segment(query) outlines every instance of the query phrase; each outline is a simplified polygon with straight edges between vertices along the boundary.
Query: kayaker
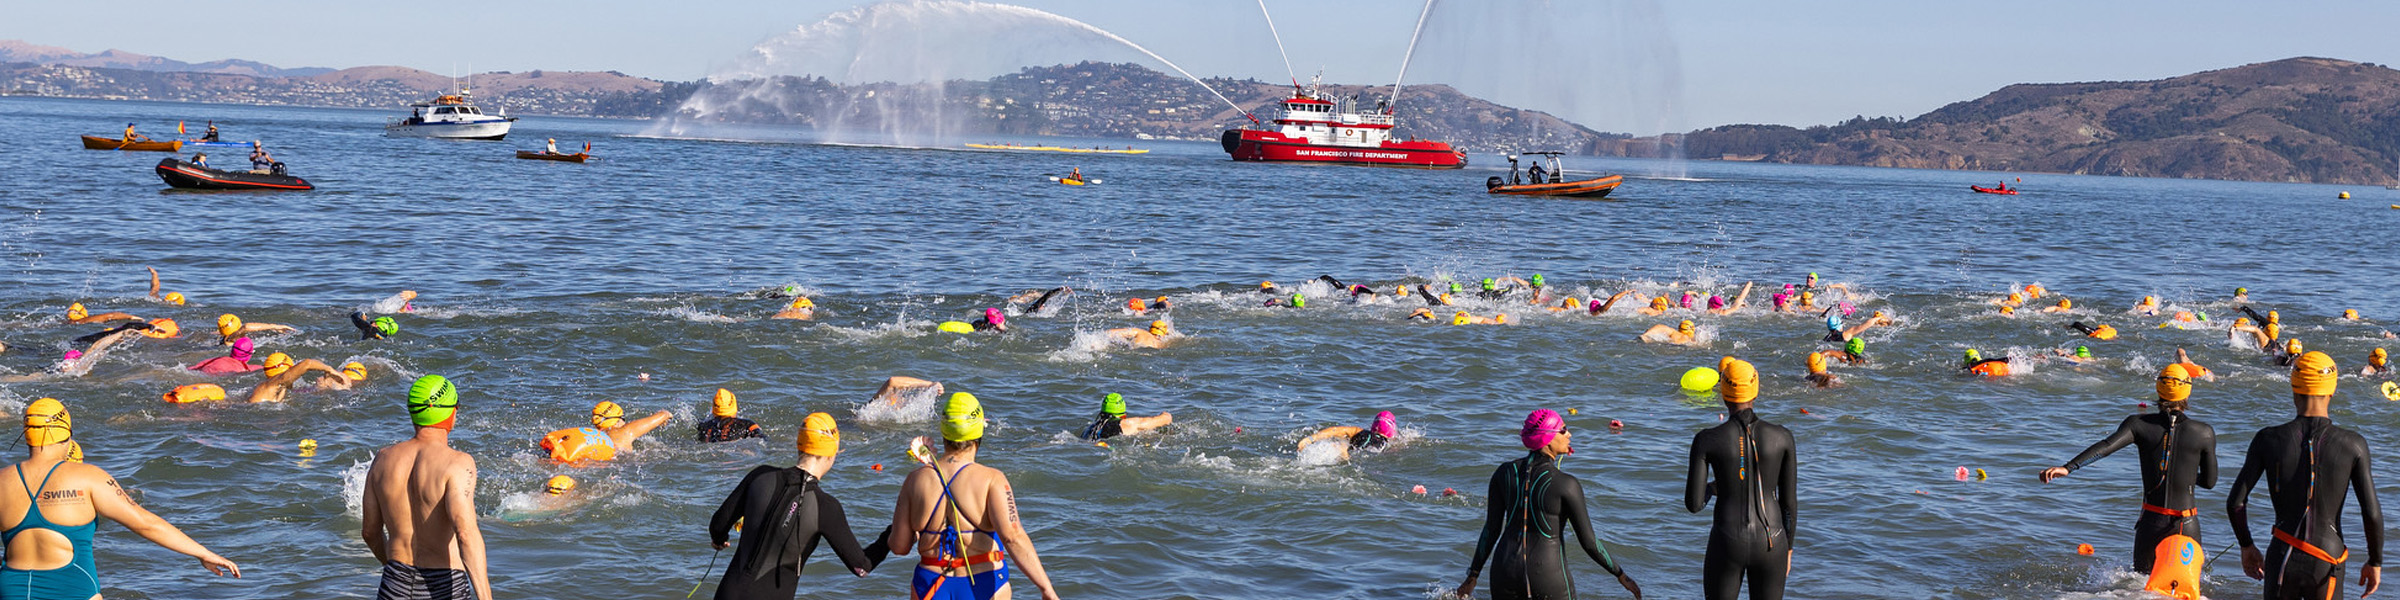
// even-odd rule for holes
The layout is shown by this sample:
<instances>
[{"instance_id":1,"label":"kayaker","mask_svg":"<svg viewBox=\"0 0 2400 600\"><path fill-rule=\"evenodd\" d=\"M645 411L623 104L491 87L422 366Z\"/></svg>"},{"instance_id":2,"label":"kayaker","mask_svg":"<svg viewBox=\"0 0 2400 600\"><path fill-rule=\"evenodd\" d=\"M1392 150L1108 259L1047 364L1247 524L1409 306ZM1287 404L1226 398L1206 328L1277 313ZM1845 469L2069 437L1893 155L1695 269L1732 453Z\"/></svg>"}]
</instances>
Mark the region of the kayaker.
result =
<instances>
[{"instance_id":1,"label":"kayaker","mask_svg":"<svg viewBox=\"0 0 2400 600\"><path fill-rule=\"evenodd\" d=\"M209 121L205 132L200 141L207 142L216 142L220 141L218 128L213 123L213 121Z\"/></svg>"},{"instance_id":2,"label":"kayaker","mask_svg":"<svg viewBox=\"0 0 2400 600\"><path fill-rule=\"evenodd\" d=\"M131 143L137 141L146 141L146 138L137 134L134 123L128 123L123 133L122 141L126 143Z\"/></svg>"},{"instance_id":3,"label":"kayaker","mask_svg":"<svg viewBox=\"0 0 2400 600\"><path fill-rule=\"evenodd\" d=\"M1073 181L1083 181L1083 177L1080 173L1079 167L1071 168L1070 176L1066 179Z\"/></svg>"}]
</instances>

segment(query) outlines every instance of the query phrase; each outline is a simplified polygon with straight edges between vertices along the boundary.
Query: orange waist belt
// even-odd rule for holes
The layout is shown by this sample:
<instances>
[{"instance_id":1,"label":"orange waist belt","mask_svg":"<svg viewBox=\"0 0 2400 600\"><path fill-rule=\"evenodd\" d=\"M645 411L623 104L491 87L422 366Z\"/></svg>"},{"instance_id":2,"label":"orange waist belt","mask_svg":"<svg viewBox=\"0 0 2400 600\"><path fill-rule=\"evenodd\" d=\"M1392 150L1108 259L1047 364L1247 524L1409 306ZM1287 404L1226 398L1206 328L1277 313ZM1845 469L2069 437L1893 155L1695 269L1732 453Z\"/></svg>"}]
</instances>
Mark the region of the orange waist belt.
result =
<instances>
[{"instance_id":1,"label":"orange waist belt","mask_svg":"<svg viewBox=\"0 0 2400 600\"><path fill-rule=\"evenodd\" d=\"M2275 540L2280 541L2313 557L2330 564L2340 564L2345 562L2348 556L2347 548L2340 557L2333 557L2320 548L2306 541L2297 538L2279 529L2271 528Z\"/></svg>"},{"instance_id":2,"label":"orange waist belt","mask_svg":"<svg viewBox=\"0 0 2400 600\"><path fill-rule=\"evenodd\" d=\"M967 567L971 565L1000 562L1004 557L1003 552L996 550L987 553L960 558L934 559L921 559L920 566L931 567L939 569L954 569Z\"/></svg>"},{"instance_id":3,"label":"orange waist belt","mask_svg":"<svg viewBox=\"0 0 2400 600\"><path fill-rule=\"evenodd\" d=\"M2190 509L2178 510L2168 509L2160 506L2144 503L2141 508L2145 511L2169 516L2184 517L2192 517L2197 515L2197 508Z\"/></svg>"}]
</instances>

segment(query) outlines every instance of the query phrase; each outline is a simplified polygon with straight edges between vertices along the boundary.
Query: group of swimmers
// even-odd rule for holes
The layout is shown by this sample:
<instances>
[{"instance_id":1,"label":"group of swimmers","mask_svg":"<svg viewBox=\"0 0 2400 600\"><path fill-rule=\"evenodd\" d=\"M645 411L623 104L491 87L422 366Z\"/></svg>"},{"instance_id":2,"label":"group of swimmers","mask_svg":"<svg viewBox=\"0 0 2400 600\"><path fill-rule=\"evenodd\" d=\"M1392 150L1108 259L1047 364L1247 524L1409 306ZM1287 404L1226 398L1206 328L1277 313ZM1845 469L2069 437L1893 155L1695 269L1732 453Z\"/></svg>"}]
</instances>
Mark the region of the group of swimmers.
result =
<instances>
[{"instance_id":1,"label":"group of swimmers","mask_svg":"<svg viewBox=\"0 0 2400 600\"><path fill-rule=\"evenodd\" d=\"M1020 522L1005 474L976 462L985 423L981 401L962 391L939 401L941 453L921 438L911 450L922 466L908 475L886 531L862 547L822 480L840 451L840 432L832 415L812 412L800 424L797 467L760 466L743 477L710 522L711 542L723 549L737 526L742 540L718 587L717 598L790 598L801 566L822 541L859 577L913 545L920 558L911 597L987 600L1009 590L1009 555L1045 598L1057 597ZM2245 573L2270 579L2269 597L2316 597L2343 584L2334 570L2349 557L2338 526L2344 487L2354 487L2368 524L2368 555L2359 580L2371 592L2379 583L2381 528L2363 439L2325 418L2338 370L2326 354L2278 344L2281 316L2244 307L2263 327L2231 326L2291 368L2297 419L2257 436L2226 505L2244 550ZM406 404L416 435L377 453L362 501L362 537L384 565L379 598L490 598L489 582L473 504L474 459L447 446L460 404L456 386L440 375L413 381ZM1707 598L1735 598L1746 582L1754 599L1781 598L1796 527L1796 447L1791 432L1756 416L1760 372L1747 361L1721 358L1715 389L1728 410L1725 423L1694 435L1685 506L1694 513L1716 502L1702 575ZM73 598L98 589L89 551L90 521L108 515L163 546L198 558L212 571L238 576L238 569L131 502L102 470L82 464L65 403L44 397L25 408L29 460L16 466L19 494L0 484L0 514L25 513L7 530L10 548L44 560L0 565L0 600L16 589L58 590ZM1470 597L1489 564L1494 598L1550 598L1573 594L1562 536L1572 527L1582 550L1638 598L1641 588L1592 535L1579 482L1558 467L1573 448L1563 417L1546 408L1529 414L1519 434L1528 455L1496 468L1486 496L1486 520L1460 594ZM2135 525L2136 567L2147 573L2171 536L2199 539L2192 488L2215 485L2213 429L2187 416L2192 381L2209 373L2180 352L2158 376L2158 413L2129 417L2110 437L2040 477L2049 482L2129 444L2141 448L2145 512ZM262 371L251 401L278 401L303 375L319 372L318 388L347 389L367 377L358 362L340 368L276 353L254 366L252 334L293 329L225 314L218 319L218 342L231 351L191 367L214 376ZM1820 287L1813 274L1773 296L1775 311L1817 313L1841 348L1807 353L1808 380L1821 387L1839 384L1825 368L1828 360L1864 361L1862 332L1893 322L1882 310L1846 328L1840 318L1854 309L1842 284ZM629 420L622 405L600 401L585 426L553 431L536 442L561 464L606 462L672 417L668 410ZM77 340L89 347L63 358L56 371L78 374L128 334L172 339L181 333L173 320L90 312L78 303L66 315L70 324L129 323ZM1569 297L1553 303L1538 275L1484 279L1479 298L1603 314L1631 291L1586 306ZM1098 443L1171 426L1173 414L1131 415L1123 395L1109 393L1081 437ZM1299 440L1296 453L1333 441L1342 454L1384 448L1399 432L1397 415L1384 410L1367 427L1329 426ZM694 436L703 443L766 437L758 424L741 418L735 393L719 388ZM2246 525L2246 491L2264 476L2278 516L2267 552L2257 551ZM403 291L349 317L364 341L398 334L398 322L369 312L409 313L416 293ZM871 402L944 394L939 382L892 376ZM1685 291L1682 307L1722 315L1745 307L1752 285L1730 300ZM1175 331L1164 319L1110 337L1157 348ZM1062 287L1019 294L1009 302L1031 315L1072 290ZM170 403L226 399L222 388L198 383L167 392ZM1306 296L1265 282L1259 288L1267 306L1306 308ZM1665 333L1654 327L1642 340L1690 344L1696 332L1688 319ZM791 301L774 318L814 319L815 303L786 288ZM1171 309L1170 297L1128 299L1124 309L1135 316ZM2006 314L2047 293L2036 285L1994 302ZM1007 332L1007 313L994 307L966 331ZM1362 302L1381 292L1326 276L1318 279ZM1416 286L1428 306L1449 306L1464 289L1454 282L1447 294ZM2362 376L2390 375L2383 350L2375 349ZM549 495L571 494L576 482L563 474L543 484ZM153 269L150 299L183 307L183 295L161 292ZM1660 294L1641 312L1666 315L1677 303ZM2113 328L2072 324L2094 340L2114 339ZM1965 369L1991 375L1987 362L1970 350ZM2134 312L2158 317L2157 299L2145 297ZM2205 322L2206 315L2181 312L2167 324ZM19 549L17 532L44 530ZM2089 358L2081 346L2064 358Z\"/></svg>"}]
</instances>

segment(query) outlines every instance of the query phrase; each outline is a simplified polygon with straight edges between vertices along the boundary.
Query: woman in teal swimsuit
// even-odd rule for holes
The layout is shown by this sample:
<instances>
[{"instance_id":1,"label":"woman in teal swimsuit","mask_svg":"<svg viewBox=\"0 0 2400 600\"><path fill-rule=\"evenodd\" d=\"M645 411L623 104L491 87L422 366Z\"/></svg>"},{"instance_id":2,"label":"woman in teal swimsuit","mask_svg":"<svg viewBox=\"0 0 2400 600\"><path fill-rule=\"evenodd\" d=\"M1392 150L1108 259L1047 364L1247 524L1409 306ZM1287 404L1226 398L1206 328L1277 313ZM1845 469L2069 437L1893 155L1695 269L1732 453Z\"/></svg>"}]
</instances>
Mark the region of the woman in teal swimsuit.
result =
<instances>
[{"instance_id":1,"label":"woman in teal swimsuit","mask_svg":"<svg viewBox=\"0 0 2400 600\"><path fill-rule=\"evenodd\" d=\"M0 538L6 545L6 560L0 563L0 600L83 600L97 597L101 592L92 552L92 540L98 518L107 517L161 546L199 559L210 572L239 577L238 566L206 549L167 522L134 503L106 472L91 465L69 462L71 419L62 402L44 397L25 408L25 438L31 448L27 460L0 471ZM28 477L29 472L42 474L38 480ZM16 488L5 487L10 481L19 484Z\"/></svg>"}]
</instances>

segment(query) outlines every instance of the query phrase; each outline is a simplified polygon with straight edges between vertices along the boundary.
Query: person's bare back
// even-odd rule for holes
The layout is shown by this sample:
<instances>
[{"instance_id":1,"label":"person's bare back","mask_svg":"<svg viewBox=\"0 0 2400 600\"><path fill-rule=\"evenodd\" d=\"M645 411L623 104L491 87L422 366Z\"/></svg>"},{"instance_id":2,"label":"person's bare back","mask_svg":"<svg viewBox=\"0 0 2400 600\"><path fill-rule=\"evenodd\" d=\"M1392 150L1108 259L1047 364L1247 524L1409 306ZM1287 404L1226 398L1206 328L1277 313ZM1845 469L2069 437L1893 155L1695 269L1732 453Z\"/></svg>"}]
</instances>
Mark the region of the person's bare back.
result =
<instances>
[{"instance_id":1,"label":"person's bare back","mask_svg":"<svg viewBox=\"0 0 2400 600\"><path fill-rule=\"evenodd\" d=\"M448 433L455 420L446 417L433 424L419 423L413 437L379 451L366 478L362 500L362 539L385 568L379 598L462 598L471 584L473 598L489 600L491 596L482 537L477 524L474 496L477 475L474 458L448 446ZM422 379L411 391L412 416L422 416L420 397L427 385ZM454 391L448 394L450 409L456 406ZM446 392L448 383L439 381Z\"/></svg>"}]
</instances>

